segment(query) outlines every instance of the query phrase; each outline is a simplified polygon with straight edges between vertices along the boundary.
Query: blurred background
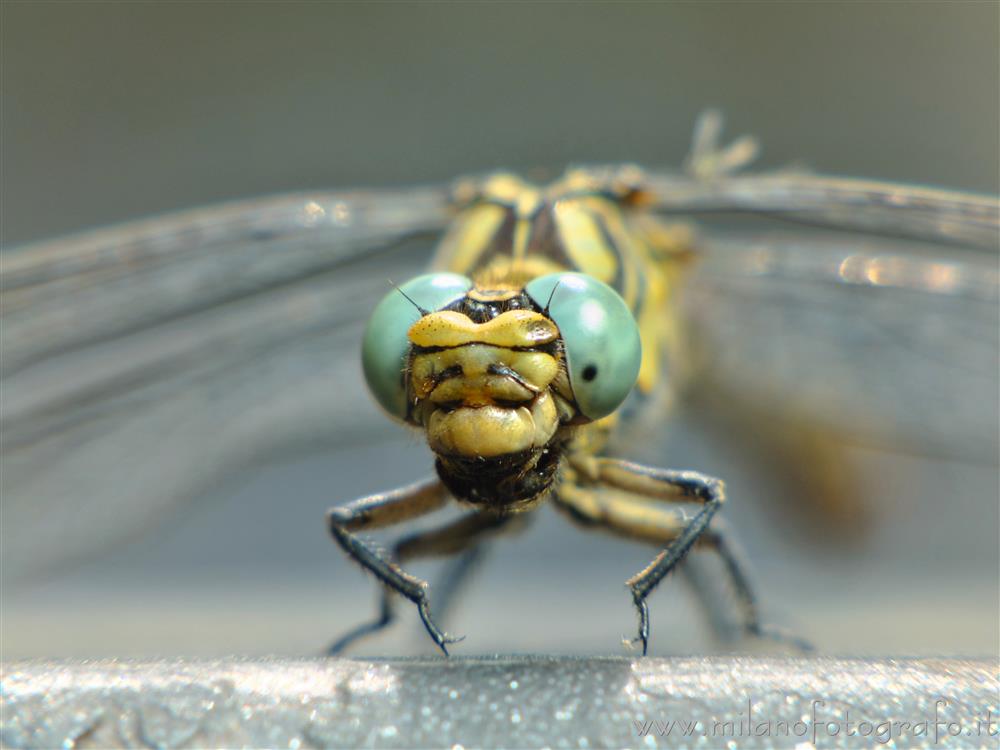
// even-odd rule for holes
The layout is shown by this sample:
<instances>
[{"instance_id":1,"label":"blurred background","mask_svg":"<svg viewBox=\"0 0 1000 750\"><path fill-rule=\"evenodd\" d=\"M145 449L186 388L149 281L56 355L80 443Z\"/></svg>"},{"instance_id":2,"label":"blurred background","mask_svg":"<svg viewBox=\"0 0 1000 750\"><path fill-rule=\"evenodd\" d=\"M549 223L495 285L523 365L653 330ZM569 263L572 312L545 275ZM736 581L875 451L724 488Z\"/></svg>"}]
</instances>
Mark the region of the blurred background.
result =
<instances>
[{"instance_id":1,"label":"blurred background","mask_svg":"<svg viewBox=\"0 0 1000 750\"><path fill-rule=\"evenodd\" d=\"M710 105L724 110L730 134L753 133L764 145L759 167L805 165L817 171L997 193L1000 116L1000 11L995 3L711 3L645 4L261 3L161 4L5 2L2 6L2 240L4 249L161 212L282 191L436 182L495 168L560 170L566 163L631 161L654 167L681 165L697 114ZM346 362L336 392L354 410L329 412L337 438L272 445L137 523L80 553L47 555L40 525L17 527L8 504L4 532L3 657L246 653L310 654L375 611L375 587L329 541L322 518L326 507L424 477L432 462L419 437L388 423L363 393L355 362ZM767 464L693 408L676 414L661 441L635 458L724 476L732 501L725 511L753 561L767 613L830 651L845 654L995 654L1000 649L998 483L994 449L927 455L855 445L843 449L859 519L796 522L784 464ZM634 634L634 615L622 582L647 562L653 551L578 530L546 510L527 534L499 541L448 627L469 637L455 652L530 651L621 653L620 637ZM651 599L654 654L715 648L685 586L665 585ZM408 613L392 634L359 646L363 654L431 653L431 645ZM424 243L365 272L397 280L417 269L432 243ZM105 453L103 468L126 472L146 458ZM100 498L83 486L73 500L82 516ZM354 326L337 343L346 361L355 356ZM17 563L30 547L42 548L38 565ZM58 513L39 507L35 519L59 525ZM377 302L376 296L358 301L359 319ZM996 325L978 334L987 345L997 340ZM216 439L209 424L199 435L206 446ZM274 368L261 376L282 388Z\"/></svg>"},{"instance_id":2,"label":"blurred background","mask_svg":"<svg viewBox=\"0 0 1000 750\"><path fill-rule=\"evenodd\" d=\"M9 3L4 8L4 243L16 243L181 207L284 190L436 181L502 166L514 169L563 168L568 162L633 161L649 165L677 165L686 153L695 116L709 106L724 110L731 132L757 134L764 145L762 167L803 162L820 171L997 192L997 10L991 3L813 3L543 4L539 5L402 3L73 4Z\"/></svg>"}]
</instances>

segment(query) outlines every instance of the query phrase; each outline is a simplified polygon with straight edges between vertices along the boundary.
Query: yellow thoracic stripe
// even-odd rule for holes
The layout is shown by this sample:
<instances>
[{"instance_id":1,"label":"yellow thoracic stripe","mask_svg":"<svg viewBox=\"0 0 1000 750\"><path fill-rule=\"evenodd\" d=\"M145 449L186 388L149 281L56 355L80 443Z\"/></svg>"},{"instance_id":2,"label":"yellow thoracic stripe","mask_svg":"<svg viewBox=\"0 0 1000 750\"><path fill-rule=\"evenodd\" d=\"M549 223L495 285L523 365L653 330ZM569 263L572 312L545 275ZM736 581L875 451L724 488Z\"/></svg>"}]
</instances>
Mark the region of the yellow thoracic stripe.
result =
<instances>
[{"instance_id":1,"label":"yellow thoracic stripe","mask_svg":"<svg viewBox=\"0 0 1000 750\"><path fill-rule=\"evenodd\" d=\"M575 170L544 189L509 174L498 174L481 181L463 183L455 190L460 211L440 245L433 266L472 277L478 288L493 290L518 290L536 276L563 270L583 272L615 288L633 312L640 327L644 354L637 384L641 393L650 393L660 380L662 355L677 357L684 346L682 327L673 304L674 293L686 269L693 237L684 226L667 224L642 209L644 198L640 171L633 169L607 174Z\"/></svg>"}]
</instances>

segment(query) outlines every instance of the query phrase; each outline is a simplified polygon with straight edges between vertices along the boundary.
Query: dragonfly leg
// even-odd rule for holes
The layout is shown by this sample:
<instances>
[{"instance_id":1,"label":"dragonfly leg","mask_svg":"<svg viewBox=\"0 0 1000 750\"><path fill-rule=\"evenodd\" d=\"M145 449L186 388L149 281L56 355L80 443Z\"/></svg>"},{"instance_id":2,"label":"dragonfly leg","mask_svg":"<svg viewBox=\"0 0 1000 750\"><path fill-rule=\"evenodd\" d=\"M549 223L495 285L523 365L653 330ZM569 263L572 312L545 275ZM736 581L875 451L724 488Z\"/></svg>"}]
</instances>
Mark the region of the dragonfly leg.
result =
<instances>
[{"instance_id":1,"label":"dragonfly leg","mask_svg":"<svg viewBox=\"0 0 1000 750\"><path fill-rule=\"evenodd\" d=\"M649 628L649 614L646 599L664 577L678 565L707 529L713 517L724 501L724 487L721 481L692 471L678 471L648 467L614 459L589 457L574 461L574 468L593 482L646 498L676 502L700 502L704 507L690 519L669 513L670 522L657 533L655 508L637 503L626 504L621 500L601 503L600 494L587 492L568 484L560 488L557 501L562 503L579 519L584 518L592 523L606 525L634 537L670 543L646 568L627 581L639 618L638 642L642 644L643 656L648 652Z\"/></svg>"},{"instance_id":2,"label":"dragonfly leg","mask_svg":"<svg viewBox=\"0 0 1000 750\"><path fill-rule=\"evenodd\" d=\"M697 548L704 548L713 550L722 561L742 611L742 626L745 633L754 637L783 643L804 652L811 651L815 649L810 642L773 624L767 624L762 621L758 600L753 586L747 573L749 566L741 550L728 530L728 525L717 518L698 541Z\"/></svg>"},{"instance_id":3,"label":"dragonfly leg","mask_svg":"<svg viewBox=\"0 0 1000 750\"><path fill-rule=\"evenodd\" d=\"M446 622L457 594L462 590L472 574L476 572L486 556L490 546L487 540L479 540L472 544L457 557L447 561L439 579L434 582L432 589L435 593L435 610L438 621Z\"/></svg>"},{"instance_id":4,"label":"dragonfly leg","mask_svg":"<svg viewBox=\"0 0 1000 750\"><path fill-rule=\"evenodd\" d=\"M374 573L384 584L379 615L374 620L351 631L331 646L330 653L337 653L356 639L384 628L394 620L394 594L399 593L416 604L425 628L438 646L447 655L447 644L461 640L445 633L436 624L431 615L426 582L411 576L399 567L414 558L464 553L445 586L446 600L471 569L477 543L489 532L506 525L512 517L492 514L478 513L469 514L440 528L407 536L396 543L390 556L385 558L350 532L357 529L348 519L349 512L372 512L371 499L366 499L340 510L338 517L331 511L331 532L344 549L364 567ZM410 487L396 494L396 500L406 497L429 511L441 506L428 497L429 491L438 489L433 484ZM411 508L393 512L383 511L383 517L398 520L411 517ZM360 528L374 528L371 522Z\"/></svg>"},{"instance_id":5,"label":"dragonfly leg","mask_svg":"<svg viewBox=\"0 0 1000 750\"><path fill-rule=\"evenodd\" d=\"M626 493L609 488L583 488L570 484L560 488L557 506L565 510L580 523L592 527L596 526L616 535L661 546L675 541L683 532L688 523L680 513L652 505L630 493ZM695 542L693 550L708 550L716 553L721 560L740 609L742 630L749 636L778 641L803 651L811 650L811 646L807 641L774 626L764 624L760 615L758 602L745 560L723 520L716 516ZM707 604L707 591L696 587L699 598ZM714 623L719 633L726 629L717 617ZM645 626L648 639L648 608L646 608Z\"/></svg>"},{"instance_id":6,"label":"dragonfly leg","mask_svg":"<svg viewBox=\"0 0 1000 750\"><path fill-rule=\"evenodd\" d=\"M455 594L459 591L469 576L480 565L488 544L484 541L467 548L458 558L449 561L440 582L431 587L436 593L435 599L438 622L446 618ZM355 628L343 635L327 649L327 654L332 656L341 653L356 640L384 629L394 621L396 616L396 598L392 589L383 585L380 595L379 610L374 619ZM398 565L403 563L396 544L391 560L394 564Z\"/></svg>"},{"instance_id":7,"label":"dragonfly leg","mask_svg":"<svg viewBox=\"0 0 1000 750\"><path fill-rule=\"evenodd\" d=\"M417 558L460 555L451 561L442 578L440 587L437 591L435 611L439 620L444 618L456 594L472 572L483 555L489 537L496 533L523 529L530 514L498 514L482 512L472 512L438 529L428 530L400 540L394 548L394 553L402 563Z\"/></svg>"},{"instance_id":8,"label":"dragonfly leg","mask_svg":"<svg viewBox=\"0 0 1000 750\"><path fill-rule=\"evenodd\" d=\"M375 622L363 625L331 646L330 652L334 653L356 638L384 627L392 620L392 606L388 600L389 592L398 593L416 604L426 627L437 645L447 654L446 644L454 640L437 628L429 618L429 607L426 582L405 572L394 562L357 536L355 532L383 527L424 515L440 508L447 502L448 496L441 482L435 479L389 492L369 496L344 507L333 508L328 513L328 524L332 536L346 553L365 569L373 573L386 588L381 615Z\"/></svg>"},{"instance_id":9,"label":"dragonfly leg","mask_svg":"<svg viewBox=\"0 0 1000 750\"><path fill-rule=\"evenodd\" d=\"M357 640L367 635L373 634L389 626L395 618L395 610L392 590L384 586L381 588L379 612L375 619L355 627L333 642L325 651L328 656L337 656Z\"/></svg>"}]
</instances>

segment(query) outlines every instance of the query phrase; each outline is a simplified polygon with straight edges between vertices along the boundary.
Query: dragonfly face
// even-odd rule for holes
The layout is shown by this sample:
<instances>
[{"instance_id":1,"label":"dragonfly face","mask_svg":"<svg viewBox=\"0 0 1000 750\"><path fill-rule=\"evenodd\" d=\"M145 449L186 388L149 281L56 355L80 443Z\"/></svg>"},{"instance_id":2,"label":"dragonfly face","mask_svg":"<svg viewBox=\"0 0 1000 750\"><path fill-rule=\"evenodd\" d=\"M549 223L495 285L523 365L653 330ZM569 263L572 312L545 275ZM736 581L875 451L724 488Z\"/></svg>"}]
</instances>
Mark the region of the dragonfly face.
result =
<instances>
[{"instance_id":1,"label":"dragonfly face","mask_svg":"<svg viewBox=\"0 0 1000 750\"><path fill-rule=\"evenodd\" d=\"M624 301L609 287L582 274L558 273L540 277L524 285L479 285L458 274L430 274L416 278L385 297L373 315L364 339L363 356L366 378L375 397L393 416L424 429L441 479L458 500L499 509L523 508L543 495L555 480L563 451L577 427L612 413L627 396L637 378L641 354L639 331Z\"/></svg>"}]
</instances>

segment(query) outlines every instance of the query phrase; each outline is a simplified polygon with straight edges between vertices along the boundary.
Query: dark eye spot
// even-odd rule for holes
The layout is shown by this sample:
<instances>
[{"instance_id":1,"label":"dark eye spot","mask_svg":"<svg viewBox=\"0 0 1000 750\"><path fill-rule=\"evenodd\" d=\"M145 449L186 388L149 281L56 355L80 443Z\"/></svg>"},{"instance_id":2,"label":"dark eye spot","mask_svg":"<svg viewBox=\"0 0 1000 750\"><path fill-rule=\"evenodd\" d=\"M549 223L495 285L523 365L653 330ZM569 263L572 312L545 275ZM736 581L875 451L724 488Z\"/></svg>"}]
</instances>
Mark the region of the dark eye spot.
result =
<instances>
[{"instance_id":1,"label":"dark eye spot","mask_svg":"<svg viewBox=\"0 0 1000 750\"><path fill-rule=\"evenodd\" d=\"M582 372L582 376L585 381L590 382L596 378L598 373L598 369L596 365L592 364L587 364Z\"/></svg>"}]
</instances>

